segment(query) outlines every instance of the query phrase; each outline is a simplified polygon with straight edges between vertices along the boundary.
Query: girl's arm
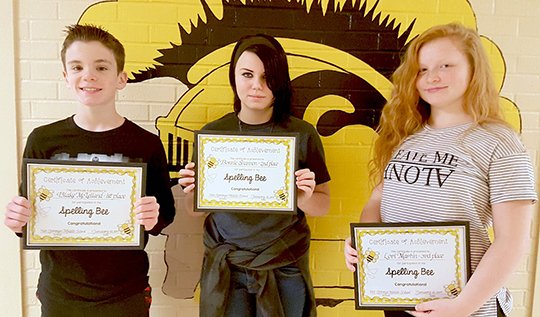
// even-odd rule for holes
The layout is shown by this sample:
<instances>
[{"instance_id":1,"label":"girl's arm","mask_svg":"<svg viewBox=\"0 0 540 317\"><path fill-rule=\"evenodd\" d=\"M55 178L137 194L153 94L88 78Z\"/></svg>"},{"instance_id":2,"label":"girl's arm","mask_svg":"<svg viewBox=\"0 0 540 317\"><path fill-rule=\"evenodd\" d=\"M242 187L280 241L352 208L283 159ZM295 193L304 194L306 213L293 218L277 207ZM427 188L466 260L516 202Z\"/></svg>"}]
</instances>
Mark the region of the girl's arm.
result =
<instances>
[{"instance_id":1,"label":"girl's arm","mask_svg":"<svg viewBox=\"0 0 540 317\"><path fill-rule=\"evenodd\" d=\"M296 178L296 185L298 189L297 206L306 214L312 216L322 216L328 213L330 205L330 191L328 182L316 185L315 180L315 174L307 168L306 169L302 169L295 172Z\"/></svg>"},{"instance_id":2,"label":"girl's arm","mask_svg":"<svg viewBox=\"0 0 540 317\"><path fill-rule=\"evenodd\" d=\"M478 266L463 290L456 298L448 300L437 300L423 303L416 305L416 312L410 312L415 316L426 316L435 317L450 316L455 317L468 316L477 310L505 284L521 261L524 254L528 251L530 239L530 228L533 212L533 205L530 200L521 200L500 203L492 205L493 217L494 241L482 258Z\"/></svg>"},{"instance_id":3,"label":"girl's arm","mask_svg":"<svg viewBox=\"0 0 540 317\"><path fill-rule=\"evenodd\" d=\"M364 207L362 213L360 217L360 222L381 222L380 210L380 206L382 198L382 184L380 184L374 188L368 201ZM345 240L344 254L345 256L345 262L348 269L353 272L355 271L355 266L353 265L358 263L358 255L357 250L352 247L351 239L350 237Z\"/></svg>"},{"instance_id":4,"label":"girl's arm","mask_svg":"<svg viewBox=\"0 0 540 317\"><path fill-rule=\"evenodd\" d=\"M371 195L368 201L364 207L362 213L360 217L360 222L371 222L376 223L381 222L380 207L381 206L382 194L383 185L381 183L375 187L372 191Z\"/></svg>"},{"instance_id":5,"label":"girl's arm","mask_svg":"<svg viewBox=\"0 0 540 317\"><path fill-rule=\"evenodd\" d=\"M178 181L182 188L185 195L183 200L184 204L184 209L188 215L193 216L203 216L207 214L204 212L195 212L193 209L193 203L194 195L193 191L195 186L195 174L194 170L195 166L195 163L191 162L186 164L185 168L180 170L179 173L181 178Z\"/></svg>"}]
</instances>

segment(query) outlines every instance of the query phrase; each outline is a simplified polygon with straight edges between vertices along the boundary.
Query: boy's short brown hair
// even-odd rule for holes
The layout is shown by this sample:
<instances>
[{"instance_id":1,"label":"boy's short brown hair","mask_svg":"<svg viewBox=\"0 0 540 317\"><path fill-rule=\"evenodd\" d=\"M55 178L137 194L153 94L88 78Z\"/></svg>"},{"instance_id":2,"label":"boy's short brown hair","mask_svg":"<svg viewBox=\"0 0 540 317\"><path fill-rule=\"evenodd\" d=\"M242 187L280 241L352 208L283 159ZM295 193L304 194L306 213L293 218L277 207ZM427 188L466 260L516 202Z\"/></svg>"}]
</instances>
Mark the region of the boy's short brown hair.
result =
<instances>
[{"instance_id":1,"label":"boy's short brown hair","mask_svg":"<svg viewBox=\"0 0 540 317\"><path fill-rule=\"evenodd\" d=\"M99 42L112 51L116 61L117 67L119 73L124 70L125 56L125 50L120 41L107 31L98 26L92 25L84 25L74 24L66 27L65 32L67 34L62 46L61 57L64 68L66 67L65 55L68 48L76 41L88 42L93 41L97 41Z\"/></svg>"}]
</instances>

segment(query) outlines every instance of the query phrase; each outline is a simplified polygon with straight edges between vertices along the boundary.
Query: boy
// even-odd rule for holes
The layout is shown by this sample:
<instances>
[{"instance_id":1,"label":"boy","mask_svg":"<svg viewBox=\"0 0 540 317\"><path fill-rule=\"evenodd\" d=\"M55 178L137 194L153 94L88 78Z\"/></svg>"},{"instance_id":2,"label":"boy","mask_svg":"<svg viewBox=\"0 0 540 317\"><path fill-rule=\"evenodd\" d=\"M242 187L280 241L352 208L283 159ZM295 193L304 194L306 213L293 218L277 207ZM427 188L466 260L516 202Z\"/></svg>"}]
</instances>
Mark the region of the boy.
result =
<instances>
[{"instance_id":1,"label":"boy","mask_svg":"<svg viewBox=\"0 0 540 317\"><path fill-rule=\"evenodd\" d=\"M172 222L175 214L174 204L163 146L157 136L141 128L118 113L115 104L116 91L125 88L128 75L123 71L125 54L122 44L108 32L98 27L86 25L68 26L61 53L66 83L77 99L78 103L75 114L68 118L35 129L28 137L24 153L24 158L86 160L117 160L147 163L146 196L136 202L137 221L145 228L144 241L146 246L148 234L157 235L166 226ZM41 250L40 259L42 270L39 278L37 295L42 305L42 317L81 316L148 316L151 299L148 278L149 261L145 250ZM30 216L30 203L26 198L18 196L6 206L5 225L16 233L21 233Z\"/></svg>"}]
</instances>

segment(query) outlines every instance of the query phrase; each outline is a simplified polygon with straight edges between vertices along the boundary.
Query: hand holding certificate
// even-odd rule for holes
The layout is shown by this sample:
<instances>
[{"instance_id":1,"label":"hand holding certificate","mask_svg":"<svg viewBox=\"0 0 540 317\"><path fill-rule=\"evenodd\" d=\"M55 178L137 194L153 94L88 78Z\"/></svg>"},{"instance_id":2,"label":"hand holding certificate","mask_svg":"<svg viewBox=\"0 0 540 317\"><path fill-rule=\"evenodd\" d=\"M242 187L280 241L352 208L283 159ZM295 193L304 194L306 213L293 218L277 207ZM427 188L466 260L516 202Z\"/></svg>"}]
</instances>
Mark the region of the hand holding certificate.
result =
<instances>
[{"instance_id":1,"label":"hand holding certificate","mask_svg":"<svg viewBox=\"0 0 540 317\"><path fill-rule=\"evenodd\" d=\"M460 222L450 223L373 223L351 224L352 242L354 247L358 252L358 263L356 272L354 272L356 305L356 309L409 309L421 302L437 299L452 298L458 295L463 288L469 276L469 250L468 223Z\"/></svg>"},{"instance_id":2,"label":"hand holding certificate","mask_svg":"<svg viewBox=\"0 0 540 317\"><path fill-rule=\"evenodd\" d=\"M144 190L145 164L92 163L68 161L26 160L26 194L31 205L32 212L24 234L24 248L91 248L96 249L111 248L135 249L142 248L142 231L135 218L134 208L136 200L141 197Z\"/></svg>"}]
</instances>

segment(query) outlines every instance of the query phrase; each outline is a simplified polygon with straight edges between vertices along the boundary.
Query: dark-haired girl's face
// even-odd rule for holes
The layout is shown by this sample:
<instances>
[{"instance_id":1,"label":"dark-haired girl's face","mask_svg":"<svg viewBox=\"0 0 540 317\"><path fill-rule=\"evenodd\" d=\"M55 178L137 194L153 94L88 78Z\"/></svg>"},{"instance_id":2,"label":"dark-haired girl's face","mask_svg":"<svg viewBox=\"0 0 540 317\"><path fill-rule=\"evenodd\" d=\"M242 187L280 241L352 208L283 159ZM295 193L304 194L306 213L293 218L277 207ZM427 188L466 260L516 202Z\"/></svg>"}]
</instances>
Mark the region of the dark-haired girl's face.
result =
<instances>
[{"instance_id":1,"label":"dark-haired girl's face","mask_svg":"<svg viewBox=\"0 0 540 317\"><path fill-rule=\"evenodd\" d=\"M236 92L241 102L241 109L239 115L242 121L253 124L264 123L272 119L274 97L273 93L267 84L264 65L260 58L255 53L248 51L244 51L240 56L235 66L235 78Z\"/></svg>"}]
</instances>

